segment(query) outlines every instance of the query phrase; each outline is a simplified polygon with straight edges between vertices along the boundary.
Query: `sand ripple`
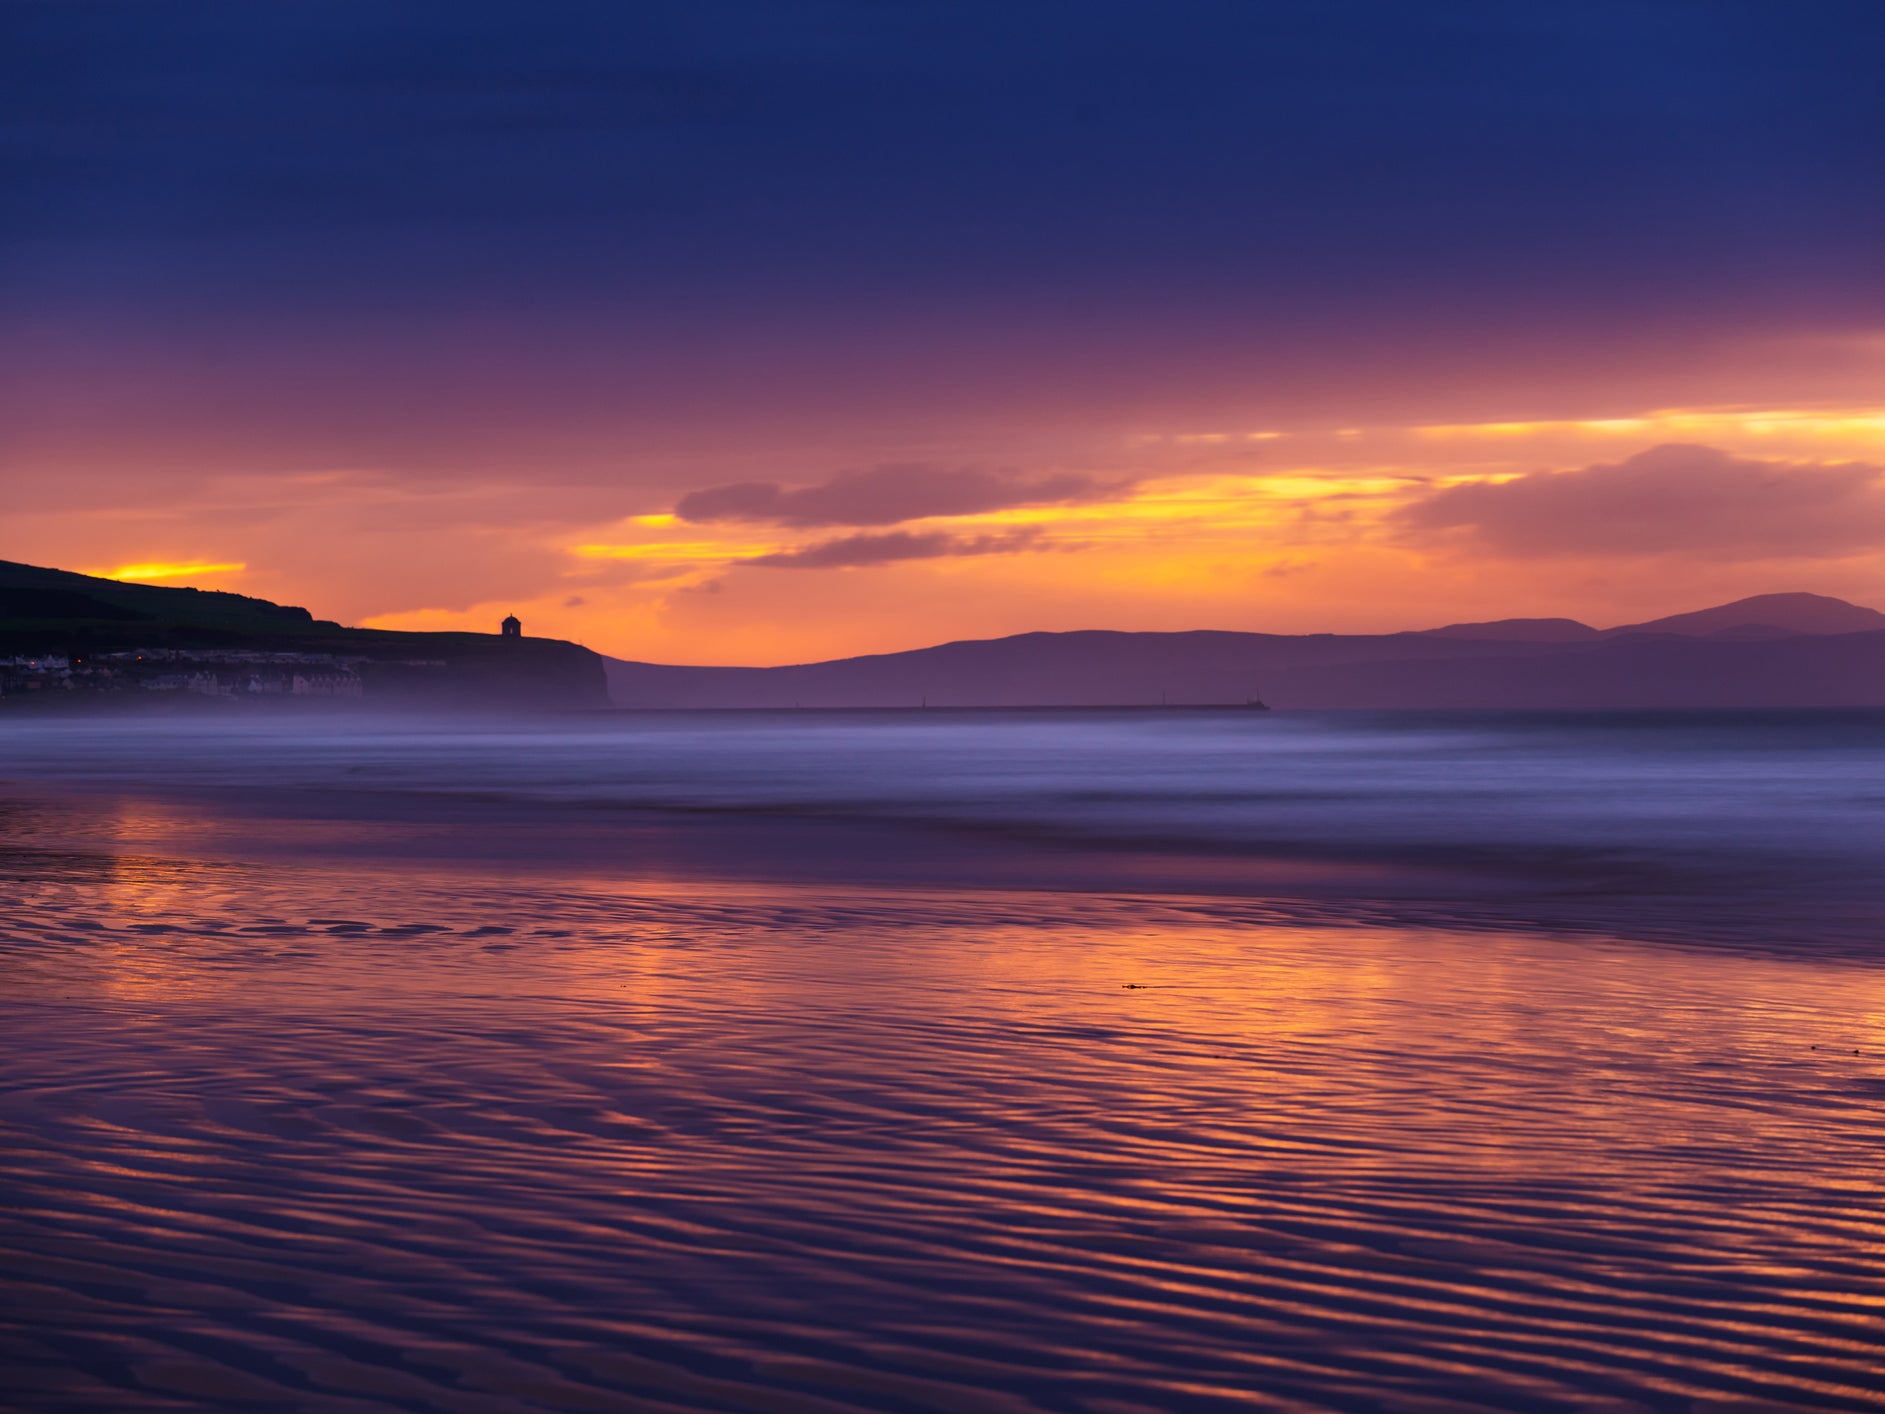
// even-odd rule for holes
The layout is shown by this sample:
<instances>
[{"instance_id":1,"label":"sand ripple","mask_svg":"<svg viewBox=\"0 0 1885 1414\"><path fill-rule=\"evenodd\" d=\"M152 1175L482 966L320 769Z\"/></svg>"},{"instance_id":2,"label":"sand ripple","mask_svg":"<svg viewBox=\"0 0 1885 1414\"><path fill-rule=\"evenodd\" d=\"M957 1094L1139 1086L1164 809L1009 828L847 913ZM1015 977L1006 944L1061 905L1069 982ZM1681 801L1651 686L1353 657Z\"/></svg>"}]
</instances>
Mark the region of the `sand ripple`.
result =
<instances>
[{"instance_id":1,"label":"sand ripple","mask_svg":"<svg viewBox=\"0 0 1885 1414\"><path fill-rule=\"evenodd\" d=\"M765 1410L1710 1410L1878 1408L1885 1305L1885 974L1872 967L1558 937L1289 922L1250 906L1012 893L965 895L564 883L74 856L14 862L0 888L0 959L9 1054L0 1106L0 1244L9 1407L24 1410Z\"/></svg>"}]
</instances>

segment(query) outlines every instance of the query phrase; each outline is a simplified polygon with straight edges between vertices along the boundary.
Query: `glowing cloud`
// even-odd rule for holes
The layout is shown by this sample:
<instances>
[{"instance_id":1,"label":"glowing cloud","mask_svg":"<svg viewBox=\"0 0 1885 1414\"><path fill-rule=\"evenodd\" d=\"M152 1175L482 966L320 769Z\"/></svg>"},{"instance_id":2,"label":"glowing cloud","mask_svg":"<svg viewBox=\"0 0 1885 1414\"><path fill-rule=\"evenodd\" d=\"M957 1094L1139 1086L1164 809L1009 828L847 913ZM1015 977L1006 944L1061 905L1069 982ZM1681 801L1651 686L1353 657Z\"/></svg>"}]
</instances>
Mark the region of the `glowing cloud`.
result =
<instances>
[{"instance_id":1,"label":"glowing cloud","mask_svg":"<svg viewBox=\"0 0 1885 1414\"><path fill-rule=\"evenodd\" d=\"M122 581L143 581L240 573L247 569L246 562L221 563L160 563L130 564L109 570L92 572L104 578Z\"/></svg>"},{"instance_id":2,"label":"glowing cloud","mask_svg":"<svg viewBox=\"0 0 1885 1414\"><path fill-rule=\"evenodd\" d=\"M958 537L941 533L921 534L898 532L853 535L796 550L772 553L746 561L752 565L771 568L819 569L864 567L906 560L1016 553L1033 547L1039 532L1029 527L1003 533L976 537Z\"/></svg>"},{"instance_id":3,"label":"glowing cloud","mask_svg":"<svg viewBox=\"0 0 1885 1414\"><path fill-rule=\"evenodd\" d=\"M1849 554L1874 548L1885 533L1885 469L1863 462L1805 463L1735 457L1719 449L1689 444L1663 444L1616 463L1600 463L1569 471L1539 471L1512 478L1449 485L1409 504L1396 513L1400 524L1415 535L1457 535L1498 554L1627 556L1672 553L1726 560Z\"/></svg>"},{"instance_id":4,"label":"glowing cloud","mask_svg":"<svg viewBox=\"0 0 1885 1414\"><path fill-rule=\"evenodd\" d=\"M1027 477L1013 471L906 464L842 473L816 485L789 488L773 482L749 482L712 487L683 496L674 509L680 519L696 523L722 521L768 522L792 527L877 526L929 518L973 516L1018 506L1057 505L1095 501L1126 493L1131 483L1069 472Z\"/></svg>"},{"instance_id":5,"label":"glowing cloud","mask_svg":"<svg viewBox=\"0 0 1885 1414\"><path fill-rule=\"evenodd\" d=\"M1420 425L1410 429L1417 435L1430 440L1527 438L1569 434L1599 436L1740 436L1759 438L1786 435L1840 440L1885 438L1885 410L1874 408L1826 409L1677 408L1657 410L1633 417L1594 419Z\"/></svg>"}]
</instances>

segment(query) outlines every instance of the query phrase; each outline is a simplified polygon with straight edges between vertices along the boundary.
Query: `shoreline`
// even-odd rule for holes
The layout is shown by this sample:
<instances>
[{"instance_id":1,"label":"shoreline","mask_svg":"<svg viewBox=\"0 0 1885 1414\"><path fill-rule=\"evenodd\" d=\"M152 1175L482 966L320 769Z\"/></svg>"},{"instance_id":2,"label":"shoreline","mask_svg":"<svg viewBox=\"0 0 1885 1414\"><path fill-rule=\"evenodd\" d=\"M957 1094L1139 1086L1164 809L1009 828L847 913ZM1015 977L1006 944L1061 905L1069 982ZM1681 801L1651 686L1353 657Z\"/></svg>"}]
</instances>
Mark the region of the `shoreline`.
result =
<instances>
[{"instance_id":1,"label":"shoreline","mask_svg":"<svg viewBox=\"0 0 1885 1414\"><path fill-rule=\"evenodd\" d=\"M503 878L519 883L757 889L856 897L1054 897L1185 905L1304 926L1420 928L1542 935L1885 966L1875 913L1786 896L1677 897L1638 878L1620 886L1613 867L1524 871L1478 863L1368 861L1222 847L1179 850L1115 839L1072 840L928 819L891 820L780 810L528 802L498 794L307 788L260 791L230 786L164 787L0 778L0 812L37 811L45 835L37 844L0 825L0 858L79 856L105 862L121 854L199 864L354 871L368 877Z\"/></svg>"}]
</instances>

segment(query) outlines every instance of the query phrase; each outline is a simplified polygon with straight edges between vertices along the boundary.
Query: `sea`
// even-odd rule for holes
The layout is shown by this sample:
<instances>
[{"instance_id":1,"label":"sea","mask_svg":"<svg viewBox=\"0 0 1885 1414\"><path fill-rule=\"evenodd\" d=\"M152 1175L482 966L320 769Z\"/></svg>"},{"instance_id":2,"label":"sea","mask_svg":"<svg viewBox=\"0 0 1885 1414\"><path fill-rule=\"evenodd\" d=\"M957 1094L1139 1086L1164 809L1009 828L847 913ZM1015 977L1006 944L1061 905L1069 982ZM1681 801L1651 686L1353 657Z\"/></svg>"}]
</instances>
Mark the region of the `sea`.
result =
<instances>
[{"instance_id":1,"label":"sea","mask_svg":"<svg viewBox=\"0 0 1885 1414\"><path fill-rule=\"evenodd\" d=\"M322 714L0 715L0 1406L8 1411L682 1411L1652 1411L1885 1410L1885 711L1367 714L1197 709L382 716L341 706Z\"/></svg>"}]
</instances>

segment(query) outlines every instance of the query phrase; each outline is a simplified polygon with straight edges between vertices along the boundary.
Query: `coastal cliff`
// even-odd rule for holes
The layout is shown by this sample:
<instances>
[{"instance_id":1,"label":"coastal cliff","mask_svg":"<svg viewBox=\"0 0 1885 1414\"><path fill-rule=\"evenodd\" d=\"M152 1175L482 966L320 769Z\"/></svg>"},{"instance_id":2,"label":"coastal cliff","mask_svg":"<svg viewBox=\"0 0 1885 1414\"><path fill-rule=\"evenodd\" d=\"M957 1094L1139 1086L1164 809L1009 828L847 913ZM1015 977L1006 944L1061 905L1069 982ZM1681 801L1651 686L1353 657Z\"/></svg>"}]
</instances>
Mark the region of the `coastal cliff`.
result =
<instances>
[{"instance_id":1,"label":"coastal cliff","mask_svg":"<svg viewBox=\"0 0 1885 1414\"><path fill-rule=\"evenodd\" d=\"M315 618L307 609L231 593L128 583L0 560L0 692L7 702L135 704L201 698L265 704L277 700L355 701L386 706L593 709L609 705L602 658L584 647L560 640L457 632L417 633L355 628Z\"/></svg>"}]
</instances>

